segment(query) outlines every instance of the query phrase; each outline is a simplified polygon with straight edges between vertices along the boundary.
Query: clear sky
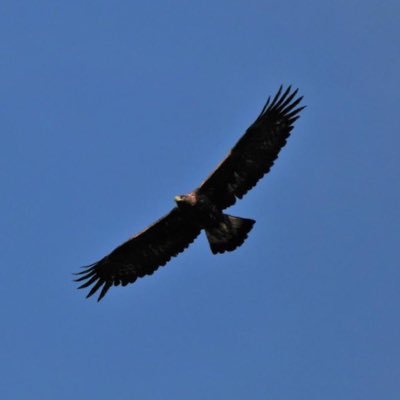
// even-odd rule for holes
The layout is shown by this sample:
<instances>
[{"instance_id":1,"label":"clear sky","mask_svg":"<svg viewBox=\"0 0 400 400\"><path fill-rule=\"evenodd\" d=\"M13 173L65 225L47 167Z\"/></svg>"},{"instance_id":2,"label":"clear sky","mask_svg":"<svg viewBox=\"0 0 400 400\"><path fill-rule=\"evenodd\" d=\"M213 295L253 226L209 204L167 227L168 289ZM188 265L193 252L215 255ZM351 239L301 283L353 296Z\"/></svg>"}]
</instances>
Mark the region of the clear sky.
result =
<instances>
[{"instance_id":1,"label":"clear sky","mask_svg":"<svg viewBox=\"0 0 400 400\"><path fill-rule=\"evenodd\" d=\"M147 1L2 1L0 7L0 176L1 184L0 207L0 293L1 323L0 399L116 399L120 400L217 399L395 400L400 394L400 255L399 79L400 69L400 3L396 1ZM72 280L72 272L94 261L171 209L174 195L192 191L215 167L259 112L268 95L273 94L281 83L299 87L307 105L274 169L229 213L258 220L247 242L234 253L212 256L204 236L157 273L125 288L113 288L101 303L85 299Z\"/></svg>"}]
</instances>

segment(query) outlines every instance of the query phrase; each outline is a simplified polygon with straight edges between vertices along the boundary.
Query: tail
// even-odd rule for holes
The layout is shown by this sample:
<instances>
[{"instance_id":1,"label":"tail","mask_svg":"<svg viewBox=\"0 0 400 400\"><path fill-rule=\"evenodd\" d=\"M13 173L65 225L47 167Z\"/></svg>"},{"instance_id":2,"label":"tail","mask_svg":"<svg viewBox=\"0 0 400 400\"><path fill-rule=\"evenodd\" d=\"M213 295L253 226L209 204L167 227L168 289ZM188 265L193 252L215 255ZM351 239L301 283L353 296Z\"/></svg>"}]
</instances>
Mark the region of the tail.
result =
<instances>
[{"instance_id":1,"label":"tail","mask_svg":"<svg viewBox=\"0 0 400 400\"><path fill-rule=\"evenodd\" d=\"M223 214L223 219L218 226L210 229L206 229L206 234L213 254L222 253L226 251L232 251L243 244L254 224L255 220L236 217L225 214Z\"/></svg>"}]
</instances>

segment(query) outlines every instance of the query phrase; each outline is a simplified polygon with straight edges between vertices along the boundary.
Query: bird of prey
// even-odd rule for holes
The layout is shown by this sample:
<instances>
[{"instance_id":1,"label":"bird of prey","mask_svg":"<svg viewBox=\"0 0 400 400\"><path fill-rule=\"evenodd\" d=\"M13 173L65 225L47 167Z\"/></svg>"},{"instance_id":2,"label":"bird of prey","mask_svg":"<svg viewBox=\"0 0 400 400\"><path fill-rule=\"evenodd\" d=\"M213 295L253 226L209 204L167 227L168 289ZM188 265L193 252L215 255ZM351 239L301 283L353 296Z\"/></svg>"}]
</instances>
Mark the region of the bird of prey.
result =
<instances>
[{"instance_id":1,"label":"bird of prey","mask_svg":"<svg viewBox=\"0 0 400 400\"><path fill-rule=\"evenodd\" d=\"M84 281L80 288L85 288L93 285L87 296L91 296L101 288L98 301L102 299L111 286L125 285L135 282L138 278L153 274L160 266L164 266L170 259L185 250L204 229L213 255L234 250L242 244L255 223L253 219L236 217L224 213L223 210L231 206L245 195L269 171L289 136L295 122L304 106L299 107L302 97L297 97L298 90L292 91L290 86L283 92L282 85L272 100L269 98L258 117L239 140L226 157L200 186L192 192L175 197L176 206L166 215L144 230L129 239L99 261L88 266L78 274L76 281Z\"/></svg>"}]
</instances>

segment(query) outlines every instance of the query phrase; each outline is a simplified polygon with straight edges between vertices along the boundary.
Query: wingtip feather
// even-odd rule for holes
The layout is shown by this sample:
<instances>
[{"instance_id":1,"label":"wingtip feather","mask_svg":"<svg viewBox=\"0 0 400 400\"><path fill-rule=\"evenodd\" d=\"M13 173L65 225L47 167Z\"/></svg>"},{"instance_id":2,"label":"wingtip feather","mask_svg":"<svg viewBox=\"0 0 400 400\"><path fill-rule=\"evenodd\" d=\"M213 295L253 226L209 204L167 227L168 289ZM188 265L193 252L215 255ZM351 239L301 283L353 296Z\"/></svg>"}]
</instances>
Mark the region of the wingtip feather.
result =
<instances>
[{"instance_id":1,"label":"wingtip feather","mask_svg":"<svg viewBox=\"0 0 400 400\"><path fill-rule=\"evenodd\" d=\"M105 285L103 287L99 296L97 300L97 302L100 302L101 300L106 294L112 285L112 281L106 281Z\"/></svg>"},{"instance_id":2,"label":"wingtip feather","mask_svg":"<svg viewBox=\"0 0 400 400\"><path fill-rule=\"evenodd\" d=\"M280 85L278 92L277 92L272 101L272 102L269 107L270 109L274 107L282 91L283 87L283 85Z\"/></svg>"},{"instance_id":3,"label":"wingtip feather","mask_svg":"<svg viewBox=\"0 0 400 400\"><path fill-rule=\"evenodd\" d=\"M91 297L104 283L104 281L103 279L99 279L98 281L92 288L86 297L87 298Z\"/></svg>"},{"instance_id":4,"label":"wingtip feather","mask_svg":"<svg viewBox=\"0 0 400 400\"><path fill-rule=\"evenodd\" d=\"M88 280L78 287L78 289L82 289L87 287L89 286L97 280L99 278L96 276L94 276Z\"/></svg>"}]
</instances>

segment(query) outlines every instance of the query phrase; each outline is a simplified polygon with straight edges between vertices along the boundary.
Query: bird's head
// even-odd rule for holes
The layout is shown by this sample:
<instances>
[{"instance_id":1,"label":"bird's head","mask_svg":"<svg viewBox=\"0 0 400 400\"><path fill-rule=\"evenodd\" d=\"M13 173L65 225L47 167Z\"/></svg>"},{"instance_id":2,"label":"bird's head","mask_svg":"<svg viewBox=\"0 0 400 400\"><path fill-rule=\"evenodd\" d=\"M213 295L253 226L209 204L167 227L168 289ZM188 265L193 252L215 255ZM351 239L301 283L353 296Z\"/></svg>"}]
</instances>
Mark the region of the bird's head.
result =
<instances>
[{"instance_id":1,"label":"bird's head","mask_svg":"<svg viewBox=\"0 0 400 400\"><path fill-rule=\"evenodd\" d=\"M187 195L179 195L175 196L175 201L178 207L182 208L186 208L186 207L190 206L190 202Z\"/></svg>"},{"instance_id":2,"label":"bird's head","mask_svg":"<svg viewBox=\"0 0 400 400\"><path fill-rule=\"evenodd\" d=\"M179 208L180 207L194 206L196 202L196 197L191 192L190 194L180 195L175 196L175 201Z\"/></svg>"},{"instance_id":3,"label":"bird's head","mask_svg":"<svg viewBox=\"0 0 400 400\"><path fill-rule=\"evenodd\" d=\"M185 201L185 195L177 195L176 197L175 195L175 199L174 197L176 203L179 205L179 203L181 203Z\"/></svg>"}]
</instances>

